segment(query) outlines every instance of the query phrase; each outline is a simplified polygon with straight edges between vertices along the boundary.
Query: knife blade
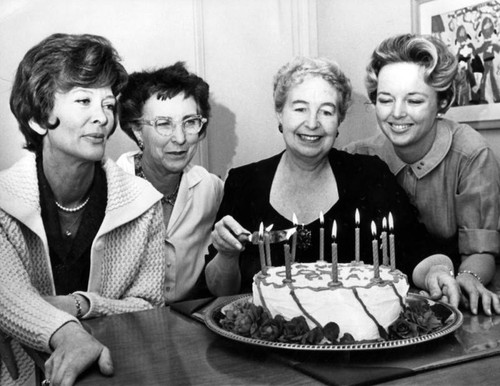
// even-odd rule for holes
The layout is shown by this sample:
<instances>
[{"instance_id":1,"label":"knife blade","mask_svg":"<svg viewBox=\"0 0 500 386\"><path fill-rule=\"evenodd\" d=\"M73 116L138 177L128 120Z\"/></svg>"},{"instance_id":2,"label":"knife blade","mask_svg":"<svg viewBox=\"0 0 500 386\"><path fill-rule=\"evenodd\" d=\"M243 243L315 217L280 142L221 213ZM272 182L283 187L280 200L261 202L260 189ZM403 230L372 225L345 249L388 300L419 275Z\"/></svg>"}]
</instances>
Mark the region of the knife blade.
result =
<instances>
[{"instance_id":1,"label":"knife blade","mask_svg":"<svg viewBox=\"0 0 500 386\"><path fill-rule=\"evenodd\" d=\"M296 231L296 227L288 229L265 232L269 234L271 244L280 242L288 240ZM250 242L253 244L258 244L259 238L259 233L260 232L256 231L251 234L245 233L238 236L238 240L242 241L243 236L245 237L245 241Z\"/></svg>"}]
</instances>

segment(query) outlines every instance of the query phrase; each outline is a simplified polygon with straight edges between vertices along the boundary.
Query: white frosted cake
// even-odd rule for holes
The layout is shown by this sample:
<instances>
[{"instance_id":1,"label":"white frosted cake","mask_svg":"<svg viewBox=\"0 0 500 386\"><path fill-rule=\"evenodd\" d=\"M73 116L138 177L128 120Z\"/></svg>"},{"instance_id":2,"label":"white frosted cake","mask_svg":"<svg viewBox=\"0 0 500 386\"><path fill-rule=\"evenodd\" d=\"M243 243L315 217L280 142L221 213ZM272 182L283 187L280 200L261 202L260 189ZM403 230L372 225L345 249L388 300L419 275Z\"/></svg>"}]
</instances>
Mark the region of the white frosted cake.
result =
<instances>
[{"instance_id":1,"label":"white frosted cake","mask_svg":"<svg viewBox=\"0 0 500 386\"><path fill-rule=\"evenodd\" d=\"M380 266L380 280L374 281L374 266L361 263L338 264L338 285L332 286L331 263L294 263L291 267L292 282L285 282L285 267L267 267L267 276L259 273L254 276L253 289L253 301L255 305L260 305L274 317L279 314L287 320L303 315L311 329L318 325L325 326L329 321L339 324L339 337L348 332L356 341L380 339L379 327L386 329L400 316L409 288L407 276L398 270L391 271L389 267Z\"/></svg>"}]
</instances>

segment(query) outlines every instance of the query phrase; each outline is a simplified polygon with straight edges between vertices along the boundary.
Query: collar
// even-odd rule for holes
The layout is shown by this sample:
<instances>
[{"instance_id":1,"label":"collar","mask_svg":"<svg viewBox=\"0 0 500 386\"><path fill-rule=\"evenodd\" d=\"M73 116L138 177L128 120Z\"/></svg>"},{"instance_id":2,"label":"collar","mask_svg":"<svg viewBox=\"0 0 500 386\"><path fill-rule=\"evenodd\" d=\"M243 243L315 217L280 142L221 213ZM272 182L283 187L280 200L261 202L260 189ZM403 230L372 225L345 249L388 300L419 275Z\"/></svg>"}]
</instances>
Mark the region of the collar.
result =
<instances>
[{"instance_id":1,"label":"collar","mask_svg":"<svg viewBox=\"0 0 500 386\"><path fill-rule=\"evenodd\" d=\"M423 178L438 166L446 156L451 147L453 136L451 129L447 121L439 119L437 123L436 137L430 150L423 158L413 164L409 165L412 170L418 179Z\"/></svg>"},{"instance_id":2,"label":"collar","mask_svg":"<svg viewBox=\"0 0 500 386\"><path fill-rule=\"evenodd\" d=\"M437 126L436 137L432 146L428 153L420 160L412 164L407 164L398 157L391 142L386 138L381 148L382 157L388 165L392 173L396 175L405 167L409 166L417 178L421 179L437 167L447 155L452 145L453 135L449 122L445 119L441 119L437 121Z\"/></svg>"},{"instance_id":3,"label":"collar","mask_svg":"<svg viewBox=\"0 0 500 386\"><path fill-rule=\"evenodd\" d=\"M187 184L188 189L191 189L195 187L202 179L208 175L208 171L205 169L201 167L194 165L187 165L184 170L183 173L185 177Z\"/></svg>"}]
</instances>

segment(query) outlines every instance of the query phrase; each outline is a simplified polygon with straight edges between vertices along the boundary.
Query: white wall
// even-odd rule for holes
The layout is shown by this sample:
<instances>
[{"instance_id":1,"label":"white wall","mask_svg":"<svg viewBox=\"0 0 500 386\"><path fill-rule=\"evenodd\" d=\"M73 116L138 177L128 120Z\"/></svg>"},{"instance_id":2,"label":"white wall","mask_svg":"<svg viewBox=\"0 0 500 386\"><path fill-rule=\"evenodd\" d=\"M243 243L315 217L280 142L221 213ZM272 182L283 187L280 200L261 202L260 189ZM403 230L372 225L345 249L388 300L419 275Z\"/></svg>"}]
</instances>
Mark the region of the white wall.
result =
<instances>
[{"instance_id":1,"label":"white wall","mask_svg":"<svg viewBox=\"0 0 500 386\"><path fill-rule=\"evenodd\" d=\"M212 171L224 177L229 168L253 162L275 154L284 148L282 136L278 131L272 95L272 79L278 69L295 55L316 55L316 25L315 0L255 0L251 1L239 0L222 1L218 0L205 0L203 4L206 77L212 89L214 106L214 123L210 129L208 136L210 166Z\"/></svg>"},{"instance_id":2,"label":"white wall","mask_svg":"<svg viewBox=\"0 0 500 386\"><path fill-rule=\"evenodd\" d=\"M283 141L277 129L272 100L272 77L279 67L296 54L313 55L317 53L315 0L62 0L0 0L0 117L2 124L0 138L0 170L9 166L23 155L23 139L8 105L11 83L18 64L27 50L50 34L56 32L100 34L110 39L120 54L128 71L167 65L179 60L185 61L190 69L206 79L211 87L213 114L206 138L196 160L215 173L224 176L229 168L251 162L271 155L283 149ZM112 159L123 152L134 148L133 143L118 129L109 142L107 153Z\"/></svg>"},{"instance_id":3,"label":"white wall","mask_svg":"<svg viewBox=\"0 0 500 386\"><path fill-rule=\"evenodd\" d=\"M121 56L127 71L133 71L152 66L161 66L170 64L177 60L185 61L191 70L195 70L195 52L193 20L193 1L173 0L147 0L147 8L144 1L134 0L0 0L0 118L1 122L0 163L0 170L9 166L26 152L21 149L24 142L8 104L11 85L17 66L27 50L47 36L55 32L74 33L89 33L103 35L111 41ZM124 151L134 149L134 144L118 129L109 142L107 152L110 157L115 158Z\"/></svg>"},{"instance_id":4,"label":"white wall","mask_svg":"<svg viewBox=\"0 0 500 386\"><path fill-rule=\"evenodd\" d=\"M319 55L329 57L336 60L340 66L351 80L353 87L353 103L344 122L340 127L340 134L334 147L340 147L354 140L375 134L378 130L373 108L368 102L364 85L365 68L373 50L383 39L395 34L411 32L411 0L339 0L335 1L327 0L318 0L318 49Z\"/></svg>"},{"instance_id":5,"label":"white wall","mask_svg":"<svg viewBox=\"0 0 500 386\"><path fill-rule=\"evenodd\" d=\"M411 31L411 0L132 0L0 0L0 170L9 166L23 155L23 140L8 105L11 83L19 61L28 49L53 32L94 33L108 37L121 55L128 71L168 65L178 60L185 61L190 69L206 79L211 87L213 114L206 138L195 161L223 178L229 168L255 161L274 154L283 148L283 140L277 129L272 100L272 79L279 67L298 54L334 57L352 80L354 91L354 102L341 128L336 147L372 134L377 130L373 109L367 102L363 81L366 64L373 49L381 40L393 34ZM112 159L123 152L134 148L133 143L118 129L110 141L107 152ZM481 131L500 158L500 130Z\"/></svg>"},{"instance_id":6,"label":"white wall","mask_svg":"<svg viewBox=\"0 0 500 386\"><path fill-rule=\"evenodd\" d=\"M349 142L375 134L378 130L373 107L369 104L364 85L365 68L373 50L383 39L395 34L412 32L411 0L318 0L317 6L318 10L318 54L335 59L351 79L353 86L353 104L348 112L346 120L340 127L340 134L334 147L341 147ZM479 131L486 139L500 161L500 128L491 130L483 130Z\"/></svg>"}]
</instances>

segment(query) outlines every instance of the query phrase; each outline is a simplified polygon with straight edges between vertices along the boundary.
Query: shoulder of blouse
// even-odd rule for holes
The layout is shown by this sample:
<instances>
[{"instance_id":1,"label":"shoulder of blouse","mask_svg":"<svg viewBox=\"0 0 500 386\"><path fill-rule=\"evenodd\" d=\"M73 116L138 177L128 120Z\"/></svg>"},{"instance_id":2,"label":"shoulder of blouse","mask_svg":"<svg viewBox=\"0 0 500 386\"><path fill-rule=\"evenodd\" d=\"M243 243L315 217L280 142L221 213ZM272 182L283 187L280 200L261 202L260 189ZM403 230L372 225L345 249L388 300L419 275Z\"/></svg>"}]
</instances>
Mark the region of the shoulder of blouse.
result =
<instances>
[{"instance_id":1,"label":"shoulder of blouse","mask_svg":"<svg viewBox=\"0 0 500 386\"><path fill-rule=\"evenodd\" d=\"M229 170L228 175L226 179L226 183L229 181L234 183L235 181L251 183L267 178L270 174L273 175L278 165L281 158L282 153L263 160L245 165L235 168Z\"/></svg>"},{"instance_id":2,"label":"shoulder of blouse","mask_svg":"<svg viewBox=\"0 0 500 386\"><path fill-rule=\"evenodd\" d=\"M352 178L353 174L366 176L372 178L377 178L381 175L392 175L386 163L376 155L354 154L343 151L342 150L332 149L329 155L329 159L335 174L342 173L348 173Z\"/></svg>"}]
</instances>

